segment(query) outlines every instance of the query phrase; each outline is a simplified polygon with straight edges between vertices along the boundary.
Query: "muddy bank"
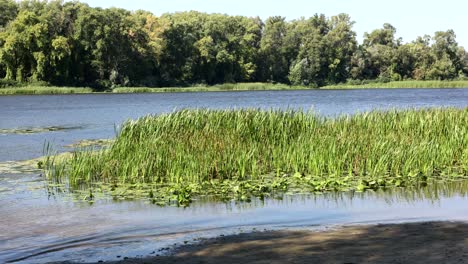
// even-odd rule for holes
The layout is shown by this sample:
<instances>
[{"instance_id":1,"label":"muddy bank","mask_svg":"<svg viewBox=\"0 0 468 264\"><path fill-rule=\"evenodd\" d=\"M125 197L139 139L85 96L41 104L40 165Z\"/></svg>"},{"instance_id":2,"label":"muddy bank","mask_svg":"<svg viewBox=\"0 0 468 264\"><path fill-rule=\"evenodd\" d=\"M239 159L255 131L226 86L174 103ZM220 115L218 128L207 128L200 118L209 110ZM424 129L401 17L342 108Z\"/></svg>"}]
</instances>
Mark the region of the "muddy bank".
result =
<instances>
[{"instance_id":1,"label":"muddy bank","mask_svg":"<svg viewBox=\"0 0 468 264\"><path fill-rule=\"evenodd\" d=\"M417 223L370 226L356 226L319 232L307 231L288 231L252 233L206 240L197 245L191 245L180 248L172 256L162 257L153 257L141 259L129 259L118 262L111 262L115 264L174 263L271 263L408 263L416 264L447 263L468 263L468 223L435 222L437 223Z\"/></svg>"}]
</instances>

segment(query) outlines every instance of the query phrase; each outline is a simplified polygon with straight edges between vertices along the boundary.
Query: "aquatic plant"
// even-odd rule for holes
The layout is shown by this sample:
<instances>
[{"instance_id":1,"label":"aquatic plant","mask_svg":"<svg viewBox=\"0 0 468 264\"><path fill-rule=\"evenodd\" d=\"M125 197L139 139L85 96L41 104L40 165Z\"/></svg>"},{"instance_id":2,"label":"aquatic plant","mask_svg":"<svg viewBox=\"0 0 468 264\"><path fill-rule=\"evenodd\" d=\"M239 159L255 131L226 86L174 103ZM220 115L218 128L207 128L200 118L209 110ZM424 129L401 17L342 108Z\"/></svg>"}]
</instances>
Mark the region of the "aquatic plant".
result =
<instances>
[{"instance_id":1,"label":"aquatic plant","mask_svg":"<svg viewBox=\"0 0 468 264\"><path fill-rule=\"evenodd\" d=\"M185 205L199 195L211 195L224 199L249 200L252 196L263 197L277 193L296 192L320 192L350 190L362 191L373 189L422 185L431 180L449 180L468 177L468 108L462 109L434 109L391 111L379 111L335 118L324 118L309 112L289 110L285 111L277 110L182 110L167 114L145 117L124 123L115 140L109 147L101 150L89 149L74 152L71 157L62 162L46 161L46 172L49 178L64 181L73 190L82 190L87 193L90 186L115 197L126 198L145 198L160 204L174 203Z\"/></svg>"}]
</instances>

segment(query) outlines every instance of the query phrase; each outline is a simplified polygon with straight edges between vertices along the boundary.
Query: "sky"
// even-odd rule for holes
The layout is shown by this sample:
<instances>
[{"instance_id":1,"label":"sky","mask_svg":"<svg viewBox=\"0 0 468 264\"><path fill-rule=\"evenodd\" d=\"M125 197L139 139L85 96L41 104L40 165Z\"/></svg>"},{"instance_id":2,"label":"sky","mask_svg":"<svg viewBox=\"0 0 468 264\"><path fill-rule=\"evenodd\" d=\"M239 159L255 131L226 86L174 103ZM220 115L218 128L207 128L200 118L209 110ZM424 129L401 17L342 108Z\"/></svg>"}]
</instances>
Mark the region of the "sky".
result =
<instances>
[{"instance_id":1,"label":"sky","mask_svg":"<svg viewBox=\"0 0 468 264\"><path fill-rule=\"evenodd\" d=\"M363 34L382 27L383 23L389 23L397 28L397 37L402 37L404 42L410 42L420 36L427 34L432 36L437 31L454 30L457 36L457 40L460 45L468 49L468 0L388 0L384 1L374 0L130 0L80 0L94 7L118 7L133 10L141 9L150 11L157 15L180 11L188 11L193 10L210 13L220 13L233 15L258 16L263 19L276 15L283 16L290 20L302 17L309 17L317 13L322 13L329 16L345 13L349 14L356 23L353 29L357 32L358 40L362 41Z\"/></svg>"}]
</instances>

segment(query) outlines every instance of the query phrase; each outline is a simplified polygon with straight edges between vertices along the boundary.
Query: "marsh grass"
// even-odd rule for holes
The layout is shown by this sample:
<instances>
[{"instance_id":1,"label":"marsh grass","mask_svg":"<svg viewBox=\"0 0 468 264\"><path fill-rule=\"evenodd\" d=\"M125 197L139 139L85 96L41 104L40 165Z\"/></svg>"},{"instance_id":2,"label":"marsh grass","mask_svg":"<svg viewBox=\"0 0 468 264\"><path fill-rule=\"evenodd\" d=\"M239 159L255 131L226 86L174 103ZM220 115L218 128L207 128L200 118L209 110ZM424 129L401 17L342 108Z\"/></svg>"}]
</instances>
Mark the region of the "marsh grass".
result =
<instances>
[{"instance_id":1,"label":"marsh grass","mask_svg":"<svg viewBox=\"0 0 468 264\"><path fill-rule=\"evenodd\" d=\"M0 88L0 95L32 95L55 94L74 94L91 93L94 91L90 88L65 87L59 87L37 86L24 86L26 87L4 88Z\"/></svg>"},{"instance_id":2,"label":"marsh grass","mask_svg":"<svg viewBox=\"0 0 468 264\"><path fill-rule=\"evenodd\" d=\"M202 85L187 87L162 87L158 88L142 87L119 87L111 89L112 93L156 93L179 92L206 92L229 91L252 91L259 90L257 91L270 90L300 90L309 89L308 87L298 86L291 86L284 84L258 83L228 83L211 86ZM0 95L32 95L55 94L72 94L95 93L107 93L110 91L104 92L97 92L90 88L68 87L37 86L36 86L27 86L23 87L0 88Z\"/></svg>"},{"instance_id":3,"label":"marsh grass","mask_svg":"<svg viewBox=\"0 0 468 264\"><path fill-rule=\"evenodd\" d=\"M187 87L161 87L157 88L143 87L119 87L100 92L95 91L91 88L40 86L31 86L4 88L0 88L0 95L34 95L57 94L72 94L95 93L156 93L179 92L210 92L233 91L264 91L287 90L305 90L314 88L303 86L292 86L285 84L259 83L227 83L211 86L202 85ZM371 83L360 84L348 83L321 87L318 89L360 89L383 88L468 88L468 81L400 81L396 82L380 83L372 81Z\"/></svg>"},{"instance_id":4,"label":"marsh grass","mask_svg":"<svg viewBox=\"0 0 468 264\"><path fill-rule=\"evenodd\" d=\"M211 195L223 200L248 200L253 196L262 197L279 193L294 193L376 189L393 187L422 186L432 179L449 180L467 177L468 165L468 108L462 109L444 109L373 112L327 119L308 112L271 110L184 110L156 116L149 116L124 123L115 141L107 148L100 150L91 149L74 152L71 158L59 163L48 161L46 171L50 178L58 181L65 180L71 190L98 190L123 199L144 198L159 204L189 204L193 197L201 195Z\"/></svg>"},{"instance_id":5,"label":"marsh grass","mask_svg":"<svg viewBox=\"0 0 468 264\"><path fill-rule=\"evenodd\" d=\"M226 83L212 86L208 86L200 85L202 86L184 87L163 87L159 88L137 87L130 87L114 88L113 91L115 93L153 93L176 92L206 92L229 91L251 91L274 90L300 90L309 89L308 87L298 86L291 86L284 84L258 83Z\"/></svg>"},{"instance_id":6,"label":"marsh grass","mask_svg":"<svg viewBox=\"0 0 468 264\"><path fill-rule=\"evenodd\" d=\"M377 88L388 88L392 89L403 88L468 88L468 81L418 81L413 80L409 81L397 81L385 83L381 83L375 82L364 84L352 84L348 83L321 87L321 89L354 89Z\"/></svg>"}]
</instances>

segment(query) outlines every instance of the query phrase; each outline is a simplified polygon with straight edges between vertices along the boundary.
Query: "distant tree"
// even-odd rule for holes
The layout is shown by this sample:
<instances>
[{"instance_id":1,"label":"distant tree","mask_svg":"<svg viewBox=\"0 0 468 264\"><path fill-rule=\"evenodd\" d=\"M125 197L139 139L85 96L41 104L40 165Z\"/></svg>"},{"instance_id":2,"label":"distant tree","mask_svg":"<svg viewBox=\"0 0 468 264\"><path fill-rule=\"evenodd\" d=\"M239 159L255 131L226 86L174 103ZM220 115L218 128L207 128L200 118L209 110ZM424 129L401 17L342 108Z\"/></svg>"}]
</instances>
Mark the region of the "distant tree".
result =
<instances>
[{"instance_id":1,"label":"distant tree","mask_svg":"<svg viewBox=\"0 0 468 264\"><path fill-rule=\"evenodd\" d=\"M301 33L296 35L299 43L299 52L295 60L290 67L290 74L289 79L294 84L305 84L313 86L318 86L330 83L338 83L346 80L350 76L351 61L357 47L356 34L352 29L353 23L347 14L341 14L328 20L324 15L316 15L308 20L299 22L302 26L295 27Z\"/></svg>"},{"instance_id":2,"label":"distant tree","mask_svg":"<svg viewBox=\"0 0 468 264\"><path fill-rule=\"evenodd\" d=\"M395 39L396 29L391 25L387 23L384 24L382 29L377 29L369 33L365 33L364 36L363 47L366 52L361 54L368 57L368 68L367 72L369 75L365 77L367 78L373 79L378 78L382 81L400 80L401 78L396 69L398 67L395 58L397 55L397 51L401 43L401 39Z\"/></svg>"},{"instance_id":3,"label":"distant tree","mask_svg":"<svg viewBox=\"0 0 468 264\"><path fill-rule=\"evenodd\" d=\"M116 8L93 8L86 4L75 1L0 0L0 78L22 82L41 81L57 85L91 86L105 88L120 86L166 86L255 81L289 83L297 85L316 86L344 82L351 78L356 80L375 79L382 81L410 79L422 80L468 78L468 55L465 49L458 44L453 30L435 32L433 37L425 35L407 43L396 37L396 28L389 24L365 34L363 44L358 46L353 28L354 23L347 14L340 14L329 18L322 14L316 14L311 17L288 21L283 17L270 17L264 23L260 18L196 12L182 12L157 16L144 10L132 11Z\"/></svg>"},{"instance_id":4,"label":"distant tree","mask_svg":"<svg viewBox=\"0 0 468 264\"><path fill-rule=\"evenodd\" d=\"M458 77L458 72L463 70L462 60L459 56L459 49L458 44L456 40L456 36L453 30L448 30L444 32L442 31L435 32L433 39L432 51L436 59L436 61L432 66L430 71L428 72L429 78L434 79L452 79Z\"/></svg>"},{"instance_id":5,"label":"distant tree","mask_svg":"<svg viewBox=\"0 0 468 264\"><path fill-rule=\"evenodd\" d=\"M284 17L277 16L268 18L265 22L265 27L263 31L263 36L261 40L261 50L260 50L262 58L262 72L264 77L267 81L280 82L284 83L288 82L287 76L289 71L289 62L287 56L285 44L285 39L287 35L287 23Z\"/></svg>"},{"instance_id":6,"label":"distant tree","mask_svg":"<svg viewBox=\"0 0 468 264\"><path fill-rule=\"evenodd\" d=\"M5 65L6 71L6 78L12 80L16 80L21 82L30 80L35 81L43 77L45 64L45 56L43 48L49 40L47 37L48 28L46 23L41 23L40 17L32 11L21 11L13 22L12 21L2 34L2 48L0 51L0 60Z\"/></svg>"},{"instance_id":7,"label":"distant tree","mask_svg":"<svg viewBox=\"0 0 468 264\"><path fill-rule=\"evenodd\" d=\"M319 86L325 84L327 73L327 58L324 56L326 49L324 37L320 34L320 30L317 28L311 31L308 35L305 36L296 61L291 68L291 73L292 77L290 77L291 82L296 85L301 85L301 84L313 86ZM294 76L300 76L300 79L294 78ZM300 74L295 73L293 72L299 70Z\"/></svg>"},{"instance_id":8,"label":"distant tree","mask_svg":"<svg viewBox=\"0 0 468 264\"><path fill-rule=\"evenodd\" d=\"M352 29L354 23L348 14L341 14L333 17L332 16L329 22L329 31L325 37L325 41L327 49L328 65L329 70L327 82L332 83L337 83L346 81L350 75L351 60L357 48L356 34Z\"/></svg>"},{"instance_id":9,"label":"distant tree","mask_svg":"<svg viewBox=\"0 0 468 264\"><path fill-rule=\"evenodd\" d=\"M18 11L18 7L17 3L13 0L0 0L0 11L1 9L0 16L0 47L2 47L7 37L7 35L2 33L5 29L9 22L15 19L17 15ZM0 59L0 78L4 78L6 75L6 67L4 62Z\"/></svg>"},{"instance_id":10,"label":"distant tree","mask_svg":"<svg viewBox=\"0 0 468 264\"><path fill-rule=\"evenodd\" d=\"M428 34L422 37L419 37L411 43L407 44L409 48L411 55L413 59L413 66L412 78L416 80L424 80L429 78L428 71L434 62L435 58L431 51L431 38Z\"/></svg>"},{"instance_id":11,"label":"distant tree","mask_svg":"<svg viewBox=\"0 0 468 264\"><path fill-rule=\"evenodd\" d=\"M164 31L163 36L165 43L161 58L161 64L162 78L167 85L184 85L196 83L206 83L210 84L228 82L255 81L262 28L262 24L258 18L250 18L238 16L229 16L216 14L212 15L196 12L184 12L173 14L167 14L162 17L170 21L168 28Z\"/></svg>"},{"instance_id":12,"label":"distant tree","mask_svg":"<svg viewBox=\"0 0 468 264\"><path fill-rule=\"evenodd\" d=\"M367 47L379 45L387 46L392 47L396 47L400 45L401 43L401 39L395 39L396 29L395 27L388 23L385 23L382 29L377 29L369 33L365 32L364 37L363 45Z\"/></svg>"},{"instance_id":13,"label":"distant tree","mask_svg":"<svg viewBox=\"0 0 468 264\"><path fill-rule=\"evenodd\" d=\"M460 58L461 70L459 70L459 77L464 79L468 79L468 53L463 47L459 47L458 52L458 57Z\"/></svg>"}]
</instances>

